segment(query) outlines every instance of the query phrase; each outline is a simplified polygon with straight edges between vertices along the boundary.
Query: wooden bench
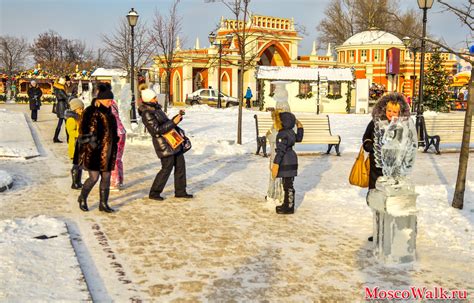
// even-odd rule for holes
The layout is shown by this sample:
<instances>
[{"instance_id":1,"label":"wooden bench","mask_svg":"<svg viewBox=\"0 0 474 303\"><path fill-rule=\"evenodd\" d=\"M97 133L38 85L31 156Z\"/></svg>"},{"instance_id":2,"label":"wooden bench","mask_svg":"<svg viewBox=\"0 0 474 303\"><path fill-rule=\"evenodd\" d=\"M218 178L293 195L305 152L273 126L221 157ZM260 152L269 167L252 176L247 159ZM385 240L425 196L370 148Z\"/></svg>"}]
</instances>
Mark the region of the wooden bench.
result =
<instances>
[{"instance_id":1,"label":"wooden bench","mask_svg":"<svg viewBox=\"0 0 474 303\"><path fill-rule=\"evenodd\" d=\"M341 140L340 136L331 134L329 118L327 115L308 115L306 116L295 117L302 123L304 130L304 134L303 141L298 144L328 144L327 154L329 154L334 145L338 157L340 153L339 149ZM257 149L256 154L258 155L261 148L264 156L267 157L266 144L266 133L271 129L273 122L270 114L262 114L254 115L256 126L256 131Z\"/></svg>"},{"instance_id":2,"label":"wooden bench","mask_svg":"<svg viewBox=\"0 0 474 303\"><path fill-rule=\"evenodd\" d=\"M445 114L447 115L425 116L422 118L422 122L424 134L425 147L424 152L427 152L432 144L435 148L437 154L440 154L439 146L441 141L444 143L461 143L463 132L465 115L458 114ZM474 144L474 137L471 133L470 142Z\"/></svg>"}]
</instances>

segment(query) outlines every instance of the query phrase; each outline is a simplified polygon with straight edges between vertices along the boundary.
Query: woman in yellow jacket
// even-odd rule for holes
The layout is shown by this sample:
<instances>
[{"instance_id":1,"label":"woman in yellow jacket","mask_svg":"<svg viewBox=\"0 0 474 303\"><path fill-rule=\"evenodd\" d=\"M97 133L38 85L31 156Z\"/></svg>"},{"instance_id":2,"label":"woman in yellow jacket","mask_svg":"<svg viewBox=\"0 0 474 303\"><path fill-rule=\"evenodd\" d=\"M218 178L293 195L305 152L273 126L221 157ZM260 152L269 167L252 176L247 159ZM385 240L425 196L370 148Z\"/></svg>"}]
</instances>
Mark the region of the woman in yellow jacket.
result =
<instances>
[{"instance_id":1,"label":"woman in yellow jacket","mask_svg":"<svg viewBox=\"0 0 474 303\"><path fill-rule=\"evenodd\" d=\"M69 158L73 161L73 166L71 170L72 182L71 189L81 189L82 187L81 179L82 175L82 170L78 163L78 157L77 138L79 137L79 133L81 118L84 109L84 105L82 100L75 98L69 102L70 109L66 113L66 130L68 134L68 150Z\"/></svg>"}]
</instances>

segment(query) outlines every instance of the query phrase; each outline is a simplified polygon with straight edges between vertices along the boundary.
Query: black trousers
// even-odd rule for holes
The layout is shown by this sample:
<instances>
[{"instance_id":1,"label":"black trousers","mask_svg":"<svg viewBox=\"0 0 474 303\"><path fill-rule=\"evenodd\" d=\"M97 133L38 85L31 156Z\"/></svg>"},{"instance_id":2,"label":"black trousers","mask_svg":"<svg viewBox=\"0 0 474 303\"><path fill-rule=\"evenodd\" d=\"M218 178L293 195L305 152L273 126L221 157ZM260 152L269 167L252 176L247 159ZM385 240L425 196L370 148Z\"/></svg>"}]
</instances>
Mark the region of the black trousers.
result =
<instances>
[{"instance_id":1,"label":"black trousers","mask_svg":"<svg viewBox=\"0 0 474 303\"><path fill-rule=\"evenodd\" d=\"M31 119L34 121L38 120L37 119L37 115L38 111L37 109L33 109L32 111L31 109Z\"/></svg>"},{"instance_id":2,"label":"black trousers","mask_svg":"<svg viewBox=\"0 0 474 303\"><path fill-rule=\"evenodd\" d=\"M246 98L246 108L251 108L251 99L250 98Z\"/></svg>"},{"instance_id":3,"label":"black trousers","mask_svg":"<svg viewBox=\"0 0 474 303\"><path fill-rule=\"evenodd\" d=\"M55 130L54 139L58 140L59 139L59 135L61 130L61 126L62 126L64 120L66 120L62 118L58 118L58 122Z\"/></svg>"},{"instance_id":4,"label":"black trousers","mask_svg":"<svg viewBox=\"0 0 474 303\"><path fill-rule=\"evenodd\" d=\"M186 194L186 172L185 161L183 153L179 153L172 156L161 158L161 169L156 176L152 185L150 192L150 196L155 196L160 195L163 191L165 186L174 167L174 179L175 195L182 195Z\"/></svg>"},{"instance_id":5,"label":"black trousers","mask_svg":"<svg viewBox=\"0 0 474 303\"><path fill-rule=\"evenodd\" d=\"M282 183L284 191L286 192L290 189L294 189L294 177L283 177L282 179Z\"/></svg>"}]
</instances>

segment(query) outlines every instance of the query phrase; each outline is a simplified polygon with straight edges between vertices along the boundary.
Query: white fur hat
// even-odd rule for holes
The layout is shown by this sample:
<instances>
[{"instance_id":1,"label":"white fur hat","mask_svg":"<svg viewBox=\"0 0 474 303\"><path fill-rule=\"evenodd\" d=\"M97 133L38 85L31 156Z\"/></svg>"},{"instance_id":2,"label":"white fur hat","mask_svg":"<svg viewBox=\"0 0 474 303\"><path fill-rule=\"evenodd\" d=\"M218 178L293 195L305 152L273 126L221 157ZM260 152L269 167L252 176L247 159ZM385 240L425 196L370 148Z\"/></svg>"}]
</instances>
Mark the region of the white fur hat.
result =
<instances>
[{"instance_id":1,"label":"white fur hat","mask_svg":"<svg viewBox=\"0 0 474 303\"><path fill-rule=\"evenodd\" d=\"M59 84L64 85L66 82L65 78L61 77L60 77L58 81Z\"/></svg>"},{"instance_id":2,"label":"white fur hat","mask_svg":"<svg viewBox=\"0 0 474 303\"><path fill-rule=\"evenodd\" d=\"M152 90L150 89L146 89L141 91L141 95L144 102L149 102L154 98L156 97L156 93Z\"/></svg>"}]
</instances>

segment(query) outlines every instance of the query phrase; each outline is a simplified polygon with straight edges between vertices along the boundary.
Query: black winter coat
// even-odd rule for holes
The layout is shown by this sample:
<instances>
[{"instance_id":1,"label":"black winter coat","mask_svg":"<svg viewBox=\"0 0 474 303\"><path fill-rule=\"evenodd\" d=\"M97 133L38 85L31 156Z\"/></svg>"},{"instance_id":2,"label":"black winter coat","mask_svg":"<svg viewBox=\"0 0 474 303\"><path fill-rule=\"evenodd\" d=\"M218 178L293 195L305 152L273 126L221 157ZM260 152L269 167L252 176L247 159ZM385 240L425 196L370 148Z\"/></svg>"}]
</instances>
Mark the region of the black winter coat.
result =
<instances>
[{"instance_id":1,"label":"black winter coat","mask_svg":"<svg viewBox=\"0 0 474 303\"><path fill-rule=\"evenodd\" d=\"M37 86L35 87L31 87L29 88L27 93L29 97L29 104L30 110L39 110L41 105L41 99L42 93L41 89Z\"/></svg>"},{"instance_id":2,"label":"black winter coat","mask_svg":"<svg viewBox=\"0 0 474 303\"><path fill-rule=\"evenodd\" d=\"M376 164L374 154L374 134L375 124L373 119L368 125L362 139L363 143L363 147L366 152L369 152L370 165L369 182L369 189L374 189L378 177L383 176L383 172L381 168L376 167Z\"/></svg>"},{"instance_id":3,"label":"black winter coat","mask_svg":"<svg viewBox=\"0 0 474 303\"><path fill-rule=\"evenodd\" d=\"M116 120L110 109L102 105L98 106L94 106L95 100L93 100L92 105L88 106L84 111L80 128L80 138L77 140L82 142L79 147L79 164L86 169L95 171L108 172L112 171L115 165L117 150L117 146L119 139L117 132L117 127ZM95 137L90 143L90 136Z\"/></svg>"},{"instance_id":4,"label":"black winter coat","mask_svg":"<svg viewBox=\"0 0 474 303\"><path fill-rule=\"evenodd\" d=\"M293 177L297 176L298 162L297 156L293 148L296 142L302 142L304 131L302 128L298 128L296 135L293 129L296 123L296 118L292 113L286 112L280 113L280 118L282 125L282 129L279 130L276 140L276 154L274 159L274 163L279 165L279 169L277 177Z\"/></svg>"},{"instance_id":5,"label":"black winter coat","mask_svg":"<svg viewBox=\"0 0 474 303\"><path fill-rule=\"evenodd\" d=\"M65 112L68 108L68 95L67 95L63 85L62 85L55 83L53 87L54 89L54 94L56 98L57 101L56 106L56 114L58 118L60 118L64 119L65 117Z\"/></svg>"},{"instance_id":6,"label":"black winter coat","mask_svg":"<svg viewBox=\"0 0 474 303\"><path fill-rule=\"evenodd\" d=\"M138 109L138 111L142 118L143 123L152 137L154 148L156 153L159 158L163 158L177 154L181 150L173 150L162 136L164 134L177 127L177 126L173 121L168 118L166 114L162 111L161 107L158 103L154 103L142 102Z\"/></svg>"}]
</instances>

